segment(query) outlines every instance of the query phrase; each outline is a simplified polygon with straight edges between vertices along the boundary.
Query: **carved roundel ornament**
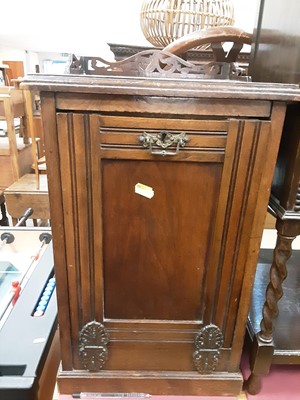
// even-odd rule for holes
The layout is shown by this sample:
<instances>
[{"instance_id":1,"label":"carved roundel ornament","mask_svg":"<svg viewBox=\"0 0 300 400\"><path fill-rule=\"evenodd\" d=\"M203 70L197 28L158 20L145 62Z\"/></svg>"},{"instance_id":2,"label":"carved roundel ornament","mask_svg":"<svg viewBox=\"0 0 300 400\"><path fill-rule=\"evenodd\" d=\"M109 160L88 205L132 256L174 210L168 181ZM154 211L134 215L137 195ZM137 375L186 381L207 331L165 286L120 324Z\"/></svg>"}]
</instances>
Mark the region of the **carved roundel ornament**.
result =
<instances>
[{"instance_id":1,"label":"carved roundel ornament","mask_svg":"<svg viewBox=\"0 0 300 400\"><path fill-rule=\"evenodd\" d=\"M100 323L96 321L93 321L88 323L84 326L80 332L79 339L79 354L81 361L82 367L87 370L92 371L98 371L102 369L108 357L107 345L109 341L109 336L104 326Z\"/></svg>"},{"instance_id":2,"label":"carved roundel ornament","mask_svg":"<svg viewBox=\"0 0 300 400\"><path fill-rule=\"evenodd\" d=\"M209 373L213 372L216 368L219 361L220 355L220 349L222 346L224 341L222 332L218 326L212 324L203 327L196 336L195 341L195 351L193 354L193 358L195 366L199 373Z\"/></svg>"}]
</instances>

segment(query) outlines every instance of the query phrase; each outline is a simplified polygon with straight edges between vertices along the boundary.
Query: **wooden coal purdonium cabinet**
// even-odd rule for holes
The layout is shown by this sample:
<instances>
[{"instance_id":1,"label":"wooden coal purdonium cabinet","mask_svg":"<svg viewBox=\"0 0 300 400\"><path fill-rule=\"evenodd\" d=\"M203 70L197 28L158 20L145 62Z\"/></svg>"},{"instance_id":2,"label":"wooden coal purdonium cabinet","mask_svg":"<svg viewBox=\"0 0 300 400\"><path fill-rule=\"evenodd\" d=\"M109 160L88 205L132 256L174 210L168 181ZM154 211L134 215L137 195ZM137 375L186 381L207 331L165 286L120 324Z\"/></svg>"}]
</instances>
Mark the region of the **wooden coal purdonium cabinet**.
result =
<instances>
[{"instance_id":1,"label":"wooden coal purdonium cabinet","mask_svg":"<svg viewBox=\"0 0 300 400\"><path fill-rule=\"evenodd\" d=\"M58 300L62 362L58 377L60 393L67 394L78 392L139 392L170 395L237 395L243 385L239 367L253 282L275 163L287 106L300 100L298 86L217 80L153 77L67 75L63 76L31 75L22 82L23 87L40 90L45 139Z\"/></svg>"}]
</instances>

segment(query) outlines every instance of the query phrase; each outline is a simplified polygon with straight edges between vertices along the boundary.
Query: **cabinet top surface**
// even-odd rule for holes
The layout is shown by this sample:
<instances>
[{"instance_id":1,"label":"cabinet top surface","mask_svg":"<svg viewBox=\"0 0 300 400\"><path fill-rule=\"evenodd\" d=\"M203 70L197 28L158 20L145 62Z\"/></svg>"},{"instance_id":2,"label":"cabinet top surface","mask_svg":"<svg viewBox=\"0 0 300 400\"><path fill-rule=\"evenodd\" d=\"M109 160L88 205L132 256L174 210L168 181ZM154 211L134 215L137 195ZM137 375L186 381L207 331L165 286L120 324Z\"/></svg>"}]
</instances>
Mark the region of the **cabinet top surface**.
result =
<instances>
[{"instance_id":1,"label":"cabinet top surface","mask_svg":"<svg viewBox=\"0 0 300 400\"><path fill-rule=\"evenodd\" d=\"M166 97L190 97L227 99L231 98L240 99L294 101L300 101L300 90L298 85L290 84L266 83L249 82L229 80L186 79L135 77L111 76L98 76L78 75L68 74L64 75L30 74L21 80L20 85L23 88L27 88L44 92L57 92L106 94L121 95L142 95Z\"/></svg>"}]
</instances>

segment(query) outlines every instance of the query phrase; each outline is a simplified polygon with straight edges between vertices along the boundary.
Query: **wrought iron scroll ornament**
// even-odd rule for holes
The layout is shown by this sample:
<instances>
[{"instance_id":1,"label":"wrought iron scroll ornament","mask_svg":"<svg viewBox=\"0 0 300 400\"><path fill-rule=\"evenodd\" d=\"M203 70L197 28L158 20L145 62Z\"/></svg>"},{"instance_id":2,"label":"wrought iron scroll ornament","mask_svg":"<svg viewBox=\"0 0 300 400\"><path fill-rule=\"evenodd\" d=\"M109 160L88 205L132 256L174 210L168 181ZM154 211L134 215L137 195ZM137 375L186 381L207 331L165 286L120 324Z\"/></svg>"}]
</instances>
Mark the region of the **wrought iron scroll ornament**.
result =
<instances>
[{"instance_id":1,"label":"wrought iron scroll ornament","mask_svg":"<svg viewBox=\"0 0 300 400\"><path fill-rule=\"evenodd\" d=\"M222 332L218 326L212 324L203 327L198 333L195 339L195 350L193 354L193 358L195 366L199 373L209 373L213 372L216 368L219 361L220 355L220 349L222 346L224 341Z\"/></svg>"},{"instance_id":2,"label":"wrought iron scroll ornament","mask_svg":"<svg viewBox=\"0 0 300 400\"><path fill-rule=\"evenodd\" d=\"M150 134L145 132L139 137L139 141L142 143L145 148L148 148L151 154L164 156L171 155L176 155L181 147L184 147L188 139L185 132L181 132L180 134L173 134L169 132L163 131L156 134ZM175 151L167 151L166 149L170 147L175 144L176 146ZM163 150L154 150L152 146L160 147Z\"/></svg>"},{"instance_id":3,"label":"wrought iron scroll ornament","mask_svg":"<svg viewBox=\"0 0 300 400\"><path fill-rule=\"evenodd\" d=\"M91 321L84 326L80 332L79 337L79 354L81 361L82 367L87 370L95 372L102 369L108 357L107 345L109 341L109 336L104 326L100 323L96 321Z\"/></svg>"}]
</instances>

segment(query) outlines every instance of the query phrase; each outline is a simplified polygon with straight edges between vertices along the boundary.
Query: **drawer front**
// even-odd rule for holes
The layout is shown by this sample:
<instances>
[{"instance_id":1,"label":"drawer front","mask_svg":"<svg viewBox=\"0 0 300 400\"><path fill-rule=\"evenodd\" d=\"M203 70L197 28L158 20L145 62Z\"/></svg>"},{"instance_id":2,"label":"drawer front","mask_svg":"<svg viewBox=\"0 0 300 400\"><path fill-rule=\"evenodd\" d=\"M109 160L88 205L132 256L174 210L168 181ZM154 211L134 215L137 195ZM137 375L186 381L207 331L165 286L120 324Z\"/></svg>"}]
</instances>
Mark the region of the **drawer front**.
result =
<instances>
[{"instance_id":1,"label":"drawer front","mask_svg":"<svg viewBox=\"0 0 300 400\"><path fill-rule=\"evenodd\" d=\"M197 98L193 97L170 97L148 96L132 96L124 95L116 96L112 95L60 93L56 97L56 106L60 111L91 112L116 114L125 113L145 114L168 115L180 115L184 118L193 118L194 116L208 118L214 117L221 118L235 117L244 118L269 118L271 114L271 110L272 106L271 101L263 100L258 100L254 98L250 100L229 98L228 93L223 93L223 98L217 99Z\"/></svg>"},{"instance_id":2,"label":"drawer front","mask_svg":"<svg viewBox=\"0 0 300 400\"><path fill-rule=\"evenodd\" d=\"M188 156L190 160L194 159L198 161L201 156L216 155L210 158L214 161L222 161L225 150L227 136L228 124L227 120L220 121L197 119L183 120L185 119L157 118L151 117L147 118L137 117L109 116L101 115L99 119L100 146L102 150L133 150L135 155L141 157L150 158L174 156L179 159L185 160ZM104 157L109 156L103 152Z\"/></svg>"}]
</instances>

